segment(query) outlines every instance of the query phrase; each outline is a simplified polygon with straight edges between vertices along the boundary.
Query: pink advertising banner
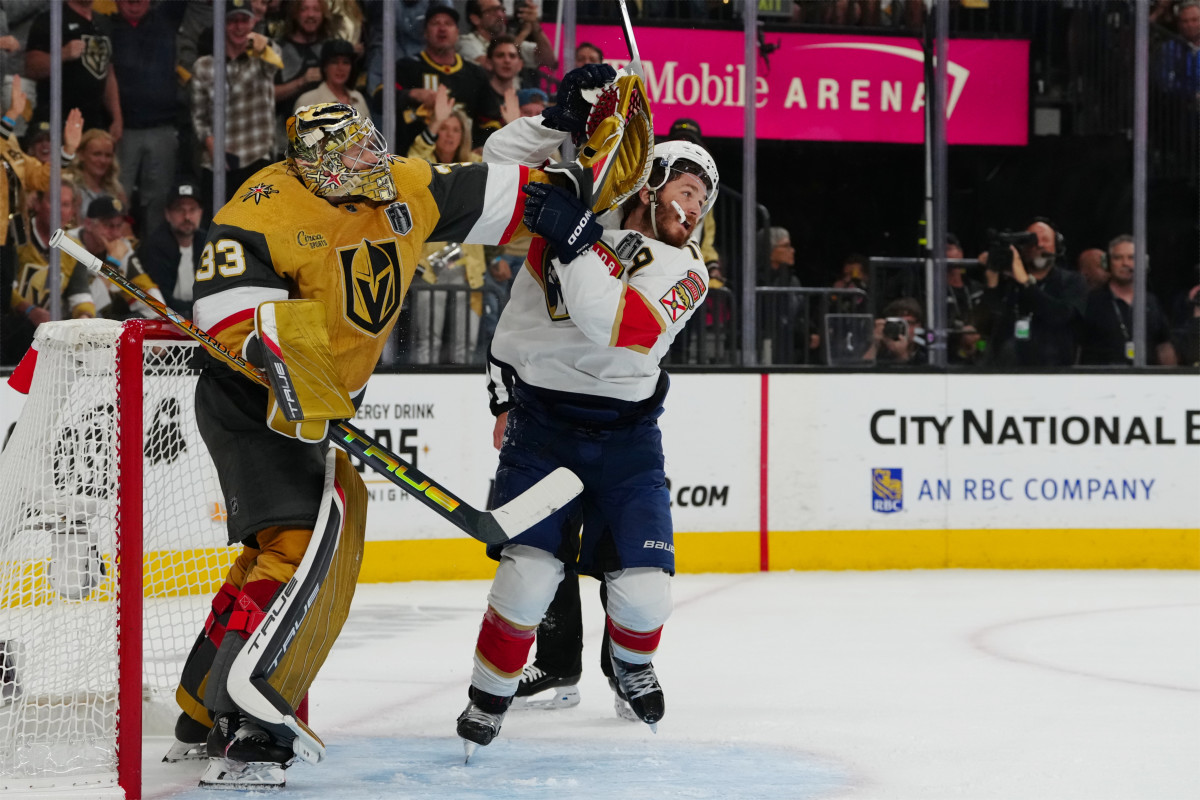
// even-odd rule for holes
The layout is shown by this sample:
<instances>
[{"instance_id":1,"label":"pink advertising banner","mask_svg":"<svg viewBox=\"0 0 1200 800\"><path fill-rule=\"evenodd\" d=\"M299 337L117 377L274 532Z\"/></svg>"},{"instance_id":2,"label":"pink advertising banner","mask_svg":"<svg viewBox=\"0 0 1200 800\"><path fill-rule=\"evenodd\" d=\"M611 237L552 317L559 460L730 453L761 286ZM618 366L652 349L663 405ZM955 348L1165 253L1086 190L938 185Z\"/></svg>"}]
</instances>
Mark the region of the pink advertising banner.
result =
<instances>
[{"instance_id":1,"label":"pink advertising banner","mask_svg":"<svg viewBox=\"0 0 1200 800\"><path fill-rule=\"evenodd\" d=\"M918 143L923 141L924 86L922 50L918 39L818 34L772 33L765 40L779 46L766 61L759 59L756 87L757 136L764 139ZM739 31L710 31L646 27L635 30L659 134L664 133L676 118L696 119L706 137L743 137L743 34ZM950 144L1025 145L1028 137L1028 41L954 39L949 42L947 105L947 139ZM576 42L592 42L603 50L606 61L619 68L628 58L620 27L584 25L577 29ZM553 25L547 33L554 40ZM573 65L573 56L563 60Z\"/></svg>"}]
</instances>

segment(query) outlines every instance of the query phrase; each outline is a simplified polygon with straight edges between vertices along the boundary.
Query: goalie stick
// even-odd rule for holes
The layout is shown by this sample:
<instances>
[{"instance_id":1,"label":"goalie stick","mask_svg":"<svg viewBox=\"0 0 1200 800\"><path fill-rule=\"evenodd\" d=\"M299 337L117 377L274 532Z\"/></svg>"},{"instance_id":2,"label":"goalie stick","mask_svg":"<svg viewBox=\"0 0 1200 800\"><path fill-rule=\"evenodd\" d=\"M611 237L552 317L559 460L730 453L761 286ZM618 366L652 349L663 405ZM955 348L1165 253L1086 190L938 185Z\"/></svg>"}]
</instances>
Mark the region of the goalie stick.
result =
<instances>
[{"instance_id":1,"label":"goalie stick","mask_svg":"<svg viewBox=\"0 0 1200 800\"><path fill-rule=\"evenodd\" d=\"M619 4L622 18L622 27L630 58L626 68L630 74L636 75L645 82L645 77L642 64L631 21L625 0L619 0Z\"/></svg>"},{"instance_id":2,"label":"goalie stick","mask_svg":"<svg viewBox=\"0 0 1200 800\"><path fill-rule=\"evenodd\" d=\"M566 467L559 467L517 497L497 509L483 511L475 508L374 440L347 420L330 424L329 441L362 460L369 467L472 537L487 544L503 543L558 510L582 491L582 484L577 476ZM238 372L264 387L270 385L261 371L229 350L211 335L134 284L118 270L100 259L69 238L60 228L51 236L50 245L66 253L88 269L112 282L135 300L141 302L205 347L212 354Z\"/></svg>"}]
</instances>

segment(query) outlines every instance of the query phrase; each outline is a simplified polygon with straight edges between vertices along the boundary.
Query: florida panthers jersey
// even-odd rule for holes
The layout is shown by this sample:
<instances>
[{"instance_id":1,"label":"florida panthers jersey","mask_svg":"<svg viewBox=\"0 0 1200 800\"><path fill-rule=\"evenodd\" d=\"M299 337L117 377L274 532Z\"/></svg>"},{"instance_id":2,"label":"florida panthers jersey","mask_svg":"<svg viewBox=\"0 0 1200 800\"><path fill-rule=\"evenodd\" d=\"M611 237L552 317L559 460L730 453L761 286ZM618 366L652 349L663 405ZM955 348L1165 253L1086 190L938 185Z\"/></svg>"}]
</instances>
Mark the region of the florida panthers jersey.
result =
<instances>
[{"instance_id":1,"label":"florida panthers jersey","mask_svg":"<svg viewBox=\"0 0 1200 800\"><path fill-rule=\"evenodd\" d=\"M508 394L513 372L523 382L545 389L587 394L628 401L641 401L653 395L659 376L659 362L708 291L708 274L697 247L691 243L679 249L628 230L608 229L590 251L565 265L551 257L545 242L535 237L526 263L514 282L510 300L501 316L491 347L489 362L494 412L505 410L510 401Z\"/></svg>"},{"instance_id":2,"label":"florida panthers jersey","mask_svg":"<svg viewBox=\"0 0 1200 800\"><path fill-rule=\"evenodd\" d=\"M195 322L236 353L253 327L253 315L258 303L291 298L317 299L324 302L333 357L344 386L353 393L365 385L394 325L427 239L500 245L516 235L529 235L521 223L524 196L519 186L542 175L520 167L476 164L432 165L424 161L393 158L391 168L398 195L393 202L356 201L337 206L312 194L282 162L258 171L214 218L195 278Z\"/></svg>"}]
</instances>

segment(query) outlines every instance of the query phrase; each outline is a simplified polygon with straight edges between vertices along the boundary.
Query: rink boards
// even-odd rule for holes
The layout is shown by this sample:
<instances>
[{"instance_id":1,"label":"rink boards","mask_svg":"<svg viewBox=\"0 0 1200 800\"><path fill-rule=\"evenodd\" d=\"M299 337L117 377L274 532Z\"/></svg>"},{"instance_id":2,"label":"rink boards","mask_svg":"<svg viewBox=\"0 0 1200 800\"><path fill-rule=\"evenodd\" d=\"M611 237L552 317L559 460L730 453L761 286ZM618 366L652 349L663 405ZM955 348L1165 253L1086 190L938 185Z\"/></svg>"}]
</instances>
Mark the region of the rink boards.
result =
<instances>
[{"instance_id":1,"label":"rink boards","mask_svg":"<svg viewBox=\"0 0 1200 800\"><path fill-rule=\"evenodd\" d=\"M677 540L677 562L681 572L791 569L1106 567L1200 568L1200 375L1108 375L979 376L826 374L697 374L673 376L662 424ZM355 424L475 505L485 506L496 461L484 379L474 375L378 375L373 379ZM487 577L493 566L476 544L385 480L363 472L370 497L364 581ZM221 498L211 486L201 486L182 501L221 546ZM6 431L18 414L21 398L3 386L0 421Z\"/></svg>"}]
</instances>

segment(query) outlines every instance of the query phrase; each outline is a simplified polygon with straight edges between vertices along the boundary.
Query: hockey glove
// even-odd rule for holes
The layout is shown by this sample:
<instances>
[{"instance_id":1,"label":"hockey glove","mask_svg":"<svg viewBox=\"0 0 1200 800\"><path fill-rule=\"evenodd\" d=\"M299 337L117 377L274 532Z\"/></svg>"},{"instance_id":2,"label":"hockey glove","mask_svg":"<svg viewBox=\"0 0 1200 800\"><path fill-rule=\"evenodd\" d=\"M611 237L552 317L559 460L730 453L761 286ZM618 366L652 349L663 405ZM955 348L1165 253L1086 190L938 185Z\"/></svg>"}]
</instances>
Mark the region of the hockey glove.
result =
<instances>
[{"instance_id":1,"label":"hockey glove","mask_svg":"<svg viewBox=\"0 0 1200 800\"><path fill-rule=\"evenodd\" d=\"M567 73L560 82L555 105L545 110L542 115L542 124L547 128L569 133L576 137L582 135L585 131L592 104L583 94L585 90L601 88L616 79L616 71L608 64L586 64Z\"/></svg>"},{"instance_id":2,"label":"hockey glove","mask_svg":"<svg viewBox=\"0 0 1200 800\"><path fill-rule=\"evenodd\" d=\"M524 223L530 231L543 237L554 249L559 260L565 264L589 250L603 232L602 226L598 223L592 210L570 192L557 186L535 183L522 187L527 197L524 213Z\"/></svg>"}]
</instances>

